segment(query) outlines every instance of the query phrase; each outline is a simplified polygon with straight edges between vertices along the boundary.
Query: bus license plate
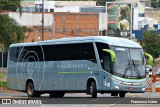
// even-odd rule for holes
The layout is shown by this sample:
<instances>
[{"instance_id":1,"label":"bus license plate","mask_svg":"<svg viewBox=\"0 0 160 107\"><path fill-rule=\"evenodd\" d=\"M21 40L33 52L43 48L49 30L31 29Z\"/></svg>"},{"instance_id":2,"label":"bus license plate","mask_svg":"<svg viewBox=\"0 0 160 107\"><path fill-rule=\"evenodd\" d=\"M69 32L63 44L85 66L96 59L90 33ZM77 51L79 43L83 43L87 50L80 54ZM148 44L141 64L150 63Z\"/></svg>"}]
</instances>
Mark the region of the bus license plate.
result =
<instances>
[{"instance_id":1,"label":"bus license plate","mask_svg":"<svg viewBox=\"0 0 160 107\"><path fill-rule=\"evenodd\" d=\"M127 89L131 91L135 90L133 87L131 87L129 88Z\"/></svg>"}]
</instances>

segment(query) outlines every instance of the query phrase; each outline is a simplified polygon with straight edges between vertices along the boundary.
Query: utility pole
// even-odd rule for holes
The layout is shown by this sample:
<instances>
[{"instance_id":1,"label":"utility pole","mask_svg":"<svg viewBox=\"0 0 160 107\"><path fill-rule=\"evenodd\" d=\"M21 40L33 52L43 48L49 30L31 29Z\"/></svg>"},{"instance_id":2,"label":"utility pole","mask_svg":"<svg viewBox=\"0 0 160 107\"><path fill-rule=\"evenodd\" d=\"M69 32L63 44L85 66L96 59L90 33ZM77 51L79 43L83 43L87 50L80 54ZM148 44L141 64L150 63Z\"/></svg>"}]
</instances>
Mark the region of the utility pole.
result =
<instances>
[{"instance_id":1,"label":"utility pole","mask_svg":"<svg viewBox=\"0 0 160 107\"><path fill-rule=\"evenodd\" d=\"M44 0L42 0L42 41L44 41Z\"/></svg>"}]
</instances>

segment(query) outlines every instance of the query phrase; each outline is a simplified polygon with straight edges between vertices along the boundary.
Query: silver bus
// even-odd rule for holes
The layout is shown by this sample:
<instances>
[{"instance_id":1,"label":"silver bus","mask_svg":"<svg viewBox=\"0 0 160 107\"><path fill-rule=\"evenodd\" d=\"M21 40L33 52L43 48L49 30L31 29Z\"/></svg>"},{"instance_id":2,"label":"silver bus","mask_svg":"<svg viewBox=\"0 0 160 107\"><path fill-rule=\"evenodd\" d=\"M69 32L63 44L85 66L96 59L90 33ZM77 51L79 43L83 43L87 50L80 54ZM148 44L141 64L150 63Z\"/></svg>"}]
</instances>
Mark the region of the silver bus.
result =
<instances>
[{"instance_id":1,"label":"silver bus","mask_svg":"<svg viewBox=\"0 0 160 107\"><path fill-rule=\"evenodd\" d=\"M94 98L97 97L97 93L111 93L111 96L115 96L124 97L126 93L141 93L145 92L146 85L145 68L146 64L143 50L141 46L137 43L130 40L115 37L99 36L89 36L87 37L65 38L61 39L36 42L28 43L19 43L10 45L8 56L8 78L8 87L13 90L18 90L27 93L29 97L38 97L42 94L49 93L51 97L62 97L68 92L82 92L90 95Z\"/></svg>"}]
</instances>

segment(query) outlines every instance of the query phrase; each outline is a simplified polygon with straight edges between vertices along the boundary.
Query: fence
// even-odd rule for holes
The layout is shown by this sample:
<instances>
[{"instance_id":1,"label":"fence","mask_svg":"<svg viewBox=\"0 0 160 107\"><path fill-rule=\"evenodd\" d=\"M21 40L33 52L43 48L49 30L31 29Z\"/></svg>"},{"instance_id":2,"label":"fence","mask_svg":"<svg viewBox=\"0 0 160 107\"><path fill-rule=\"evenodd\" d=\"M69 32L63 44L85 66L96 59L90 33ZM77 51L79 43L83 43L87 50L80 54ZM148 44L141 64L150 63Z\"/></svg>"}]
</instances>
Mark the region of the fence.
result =
<instances>
[{"instance_id":1,"label":"fence","mask_svg":"<svg viewBox=\"0 0 160 107\"><path fill-rule=\"evenodd\" d=\"M55 13L54 16L54 24L53 22L54 26L53 24L54 32L54 38L72 37L84 36L88 36L90 35L94 36L98 35L99 31L99 14L97 13L87 14L89 13Z\"/></svg>"},{"instance_id":2,"label":"fence","mask_svg":"<svg viewBox=\"0 0 160 107\"><path fill-rule=\"evenodd\" d=\"M151 92L155 91L156 92L160 92L160 75L153 75L152 78L149 78L149 75L146 75L146 92Z\"/></svg>"},{"instance_id":3,"label":"fence","mask_svg":"<svg viewBox=\"0 0 160 107\"><path fill-rule=\"evenodd\" d=\"M7 70L6 72L7 62L7 54L3 52L0 52L0 68L1 66L0 71L0 90L2 90L2 86L3 86L5 82L6 84L6 78Z\"/></svg>"}]
</instances>

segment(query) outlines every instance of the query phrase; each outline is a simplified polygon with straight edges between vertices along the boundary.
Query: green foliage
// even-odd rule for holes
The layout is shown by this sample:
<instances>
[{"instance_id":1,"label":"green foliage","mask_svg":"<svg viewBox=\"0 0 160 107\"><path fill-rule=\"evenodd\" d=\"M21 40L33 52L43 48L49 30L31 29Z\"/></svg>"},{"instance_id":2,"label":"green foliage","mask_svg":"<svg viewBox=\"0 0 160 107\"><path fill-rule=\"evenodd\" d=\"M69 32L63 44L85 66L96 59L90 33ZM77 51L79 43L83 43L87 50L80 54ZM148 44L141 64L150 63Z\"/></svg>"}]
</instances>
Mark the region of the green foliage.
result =
<instances>
[{"instance_id":1,"label":"green foliage","mask_svg":"<svg viewBox=\"0 0 160 107\"><path fill-rule=\"evenodd\" d=\"M144 50L145 51L150 54L155 58L157 58L160 54L160 35L159 34L152 31L146 31L145 33L144 31L143 38L143 43L142 43Z\"/></svg>"},{"instance_id":2,"label":"green foliage","mask_svg":"<svg viewBox=\"0 0 160 107\"><path fill-rule=\"evenodd\" d=\"M0 78L2 78L2 73L0 73Z\"/></svg>"},{"instance_id":3,"label":"green foliage","mask_svg":"<svg viewBox=\"0 0 160 107\"><path fill-rule=\"evenodd\" d=\"M160 0L151 0L151 7L155 8L160 7Z\"/></svg>"},{"instance_id":4,"label":"green foliage","mask_svg":"<svg viewBox=\"0 0 160 107\"><path fill-rule=\"evenodd\" d=\"M0 81L0 88L2 86L3 87L7 87L7 82L5 81ZM0 79L4 76L1 72L0 74Z\"/></svg>"},{"instance_id":5,"label":"green foliage","mask_svg":"<svg viewBox=\"0 0 160 107\"><path fill-rule=\"evenodd\" d=\"M21 13L21 5L20 4L21 0L0 0L0 10L5 10L16 11L17 9L17 7L20 11Z\"/></svg>"},{"instance_id":6,"label":"green foliage","mask_svg":"<svg viewBox=\"0 0 160 107\"><path fill-rule=\"evenodd\" d=\"M0 86L5 87L7 87L7 82L5 81L6 82L2 81L0 82Z\"/></svg>"},{"instance_id":7,"label":"green foliage","mask_svg":"<svg viewBox=\"0 0 160 107\"><path fill-rule=\"evenodd\" d=\"M4 14L0 14L0 44L4 44L2 45L1 45L5 52L7 52L8 49L10 44L19 42L23 41L25 36L24 35L24 31L22 26L17 23L14 19L9 17L8 15Z\"/></svg>"},{"instance_id":8,"label":"green foliage","mask_svg":"<svg viewBox=\"0 0 160 107\"><path fill-rule=\"evenodd\" d=\"M99 5L106 6L106 2L114 2L116 0L97 0L97 5Z\"/></svg>"},{"instance_id":9,"label":"green foliage","mask_svg":"<svg viewBox=\"0 0 160 107\"><path fill-rule=\"evenodd\" d=\"M15 21L12 17L11 19L7 14L1 14L0 12L0 45L1 49L2 49L6 52L7 52L10 45L10 44L20 42L24 40L25 38L24 34L24 30L22 26L17 23L16 20ZM5 1L7 0L1 0L0 3L0 11L3 10L10 10L10 9L12 10L13 8L13 11L17 9L18 8L20 8L20 1L22 0L11 0ZM19 9L20 11L21 14L21 9ZM9 6L10 8L7 7Z\"/></svg>"}]
</instances>

